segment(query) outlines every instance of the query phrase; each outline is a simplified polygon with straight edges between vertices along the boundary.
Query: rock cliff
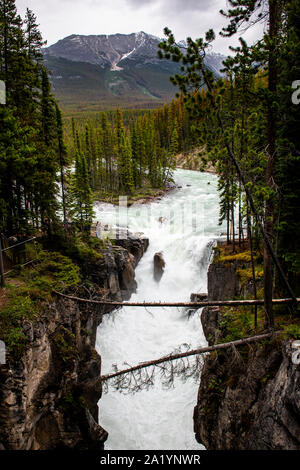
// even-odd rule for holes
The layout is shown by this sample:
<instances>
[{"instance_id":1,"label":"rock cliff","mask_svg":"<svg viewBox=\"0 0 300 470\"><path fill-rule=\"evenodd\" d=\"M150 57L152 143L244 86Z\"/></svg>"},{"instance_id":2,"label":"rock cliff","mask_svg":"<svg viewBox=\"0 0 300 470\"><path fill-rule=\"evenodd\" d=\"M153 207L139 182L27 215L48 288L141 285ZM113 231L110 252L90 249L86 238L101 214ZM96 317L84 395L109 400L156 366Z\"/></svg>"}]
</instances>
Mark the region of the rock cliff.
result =
<instances>
[{"instance_id":1,"label":"rock cliff","mask_svg":"<svg viewBox=\"0 0 300 470\"><path fill-rule=\"evenodd\" d=\"M300 449L300 366L293 363L291 341L278 339L245 347L236 351L225 352L211 354L205 358L202 372L197 404L194 411L194 428L197 441L205 445L208 450L289 450ZM229 299L238 294L242 289L236 262L222 264L217 262L210 265L208 276L208 294L209 300ZM214 344L217 339L222 339L222 315L218 307L203 308L202 323L205 335L210 344Z\"/></svg>"},{"instance_id":2,"label":"rock cliff","mask_svg":"<svg viewBox=\"0 0 300 470\"><path fill-rule=\"evenodd\" d=\"M104 307L100 305L78 304L68 299L57 298L45 304L37 322L26 322L23 327L28 343L25 353L17 359L8 354L6 365L0 365L0 449L17 450L80 449L103 449L107 433L98 423L98 409L97 404L102 392L101 379L101 359L94 348L97 328L101 321L103 313L108 313L111 307ZM148 246L148 240L141 237L131 235L126 242L126 248L118 245L118 241L113 245L109 244L103 252L103 258L96 260L85 260L81 267L83 275L91 281L91 289L79 288L75 294L81 297L90 297L98 289L110 300L128 299L136 287L134 268Z\"/></svg>"}]
</instances>

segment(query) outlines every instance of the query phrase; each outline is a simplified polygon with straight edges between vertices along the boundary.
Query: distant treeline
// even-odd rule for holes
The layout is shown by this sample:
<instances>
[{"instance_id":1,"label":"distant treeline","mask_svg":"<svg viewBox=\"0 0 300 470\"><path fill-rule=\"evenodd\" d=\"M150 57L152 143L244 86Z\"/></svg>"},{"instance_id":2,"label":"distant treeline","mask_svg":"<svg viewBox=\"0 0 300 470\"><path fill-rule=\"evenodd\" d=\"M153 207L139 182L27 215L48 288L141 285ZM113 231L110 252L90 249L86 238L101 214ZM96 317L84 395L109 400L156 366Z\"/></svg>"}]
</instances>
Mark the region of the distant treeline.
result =
<instances>
[{"instance_id":1,"label":"distant treeline","mask_svg":"<svg viewBox=\"0 0 300 470\"><path fill-rule=\"evenodd\" d=\"M130 193L133 189L141 188L148 184L154 188L162 188L172 180L172 172L176 165L175 157L178 152L188 150L196 144L198 138L192 127L190 118L182 98L153 111L124 111L101 112L95 119L89 119L84 123L72 119L67 128L66 138L69 150L75 161L85 159L89 175L90 185L93 190L99 189L110 191Z\"/></svg>"}]
</instances>

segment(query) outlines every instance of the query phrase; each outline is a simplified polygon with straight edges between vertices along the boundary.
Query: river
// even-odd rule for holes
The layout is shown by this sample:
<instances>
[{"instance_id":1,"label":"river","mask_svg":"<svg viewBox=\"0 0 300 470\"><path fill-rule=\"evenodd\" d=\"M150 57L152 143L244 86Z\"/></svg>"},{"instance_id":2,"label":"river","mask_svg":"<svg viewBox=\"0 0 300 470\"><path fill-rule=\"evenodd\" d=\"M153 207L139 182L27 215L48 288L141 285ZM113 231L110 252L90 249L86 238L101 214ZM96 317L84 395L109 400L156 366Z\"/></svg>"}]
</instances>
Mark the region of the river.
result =
<instances>
[{"instance_id":1,"label":"river","mask_svg":"<svg viewBox=\"0 0 300 470\"><path fill-rule=\"evenodd\" d=\"M126 224L131 232L142 232L150 239L150 246L136 269L137 292L131 296L131 301L189 301L191 292L207 292L207 271L211 256L214 241L225 230L218 225L219 209L218 205L217 176L210 174L184 170L175 170L175 181L181 188L173 191L160 200L146 205L132 206L128 210L121 208L118 224ZM164 387L158 373L154 385L148 390L143 390L133 394L121 393L110 388L102 397L99 403L99 422L110 433L105 449L140 450L158 449L167 450L198 450L202 448L195 440L193 429L193 409L197 401L199 382L192 378L185 382L177 378L170 388ZM201 347L207 344L201 327L200 310L189 317L184 309L170 308L154 308L150 309L126 307L105 316L97 332L97 349L102 358L102 374L112 371L112 365L117 364L120 369L128 367L124 363L134 365L140 362L157 358L170 353L182 345L187 344L192 348ZM96 204L97 217L103 222L113 224L118 208L108 204ZM166 264L165 271L159 284L153 279L153 256L158 251L163 253ZM164 218L163 223L159 221L160 217Z\"/></svg>"}]
</instances>

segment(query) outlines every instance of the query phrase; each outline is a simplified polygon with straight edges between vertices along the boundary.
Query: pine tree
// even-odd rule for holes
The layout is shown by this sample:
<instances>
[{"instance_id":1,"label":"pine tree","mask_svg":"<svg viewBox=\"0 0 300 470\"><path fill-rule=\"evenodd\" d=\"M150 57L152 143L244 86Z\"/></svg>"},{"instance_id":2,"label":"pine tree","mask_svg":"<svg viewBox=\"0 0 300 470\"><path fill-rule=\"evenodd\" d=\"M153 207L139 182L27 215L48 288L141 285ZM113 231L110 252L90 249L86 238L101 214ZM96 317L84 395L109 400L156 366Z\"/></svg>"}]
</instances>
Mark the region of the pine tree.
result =
<instances>
[{"instance_id":1,"label":"pine tree","mask_svg":"<svg viewBox=\"0 0 300 470\"><path fill-rule=\"evenodd\" d=\"M300 123L299 114L299 106L292 103L291 96L294 91L291 87L294 82L299 79L300 73L300 28L299 24L300 6L298 1L294 0L286 2L285 7L286 22L284 32L286 36L286 41L282 48L279 59L280 71L278 79L280 92L279 113L281 117L278 127L279 142L277 151L278 159L278 164L274 171L279 190L280 202L276 214L276 218L279 222L279 244L278 248L280 256L289 274L290 281L297 294L299 294L300 278L300 246L299 237L294 235L300 231L300 193L299 189L300 173L299 127Z\"/></svg>"},{"instance_id":2,"label":"pine tree","mask_svg":"<svg viewBox=\"0 0 300 470\"><path fill-rule=\"evenodd\" d=\"M43 139L46 147L50 147L52 142L55 137L55 132L53 126L54 121L55 123L56 112L53 97L51 94L51 86L47 70L43 67L41 71L42 79L42 85L41 108L42 129L43 135Z\"/></svg>"},{"instance_id":3,"label":"pine tree","mask_svg":"<svg viewBox=\"0 0 300 470\"><path fill-rule=\"evenodd\" d=\"M63 220L66 221L67 219L66 196L65 195L66 184L65 181L64 169L67 163L67 153L66 148L64 142L63 130L62 115L60 110L57 104L55 102L56 114L57 136L58 155L59 157L60 177L62 200Z\"/></svg>"},{"instance_id":4,"label":"pine tree","mask_svg":"<svg viewBox=\"0 0 300 470\"><path fill-rule=\"evenodd\" d=\"M195 117L203 117L202 98L199 90L203 81L207 88L206 95L211 108L210 112L212 126L216 125L219 129L215 137L220 136L220 140L228 155L246 194L257 224L261 232L266 249L264 258L265 262L264 277L265 286L264 290L267 325L273 327L272 301L273 285L269 261L272 256L284 284L291 297L295 300L295 296L293 292L272 245L272 234L273 220L270 216L270 209L274 203L270 181L274 163L274 151L270 156L270 150L274 144L275 129L274 116L274 108L276 101L274 79L270 77L270 67L268 71L268 90L266 102L267 113L266 128L267 141L269 145L266 169L267 184L264 188L264 227L262 224L250 189L252 183L247 181L241 169L241 165L237 158L233 128L227 130L226 121L223 115L223 95L226 91L226 87L221 91L211 72L206 69L203 62L207 48L214 39L214 32L211 30L207 32L205 39L198 39L194 42L191 38L187 38L187 47L185 55L176 44L172 32L166 28L165 33L168 39L160 44L160 57L171 58L177 62L181 61L183 74L172 77L172 82L177 85L187 98L191 111ZM238 8L229 12L229 16L234 18L228 28L229 34L240 21L249 20L256 7L256 2L229 2ZM270 32L269 36L276 40L277 24L271 24L278 21L277 17L278 11L274 12L275 4L277 5L277 0L269 3L270 11ZM268 64L273 60L271 71L275 64L273 44L268 48L267 40L263 50L268 50L267 60ZM212 133L206 128L204 133L209 142ZM241 8L242 4L248 4L246 9ZM245 18L244 13L250 16ZM257 3L261 5L262 1ZM233 213L233 206L231 212Z\"/></svg>"},{"instance_id":5,"label":"pine tree","mask_svg":"<svg viewBox=\"0 0 300 470\"><path fill-rule=\"evenodd\" d=\"M124 137L124 140L121 145L122 165L122 183L125 190L126 194L131 194L134 188L133 170L132 151L131 146L130 137L126 136L128 137Z\"/></svg>"},{"instance_id":6,"label":"pine tree","mask_svg":"<svg viewBox=\"0 0 300 470\"><path fill-rule=\"evenodd\" d=\"M138 142L136 126L133 126L133 129L131 135L131 139L132 159L133 179L134 185L135 188L140 187L141 183L139 167L139 155Z\"/></svg>"},{"instance_id":7,"label":"pine tree","mask_svg":"<svg viewBox=\"0 0 300 470\"><path fill-rule=\"evenodd\" d=\"M70 200L69 204L70 206L70 215L72 220L76 222L81 232L90 233L90 228L94 216L93 205L93 198L89 180L89 174L86 159L84 155L78 152L77 151L75 159L75 174L71 176L69 196Z\"/></svg>"},{"instance_id":8,"label":"pine tree","mask_svg":"<svg viewBox=\"0 0 300 470\"><path fill-rule=\"evenodd\" d=\"M230 0L229 5L235 8L229 10L228 13L223 12L230 20L228 27L223 29L223 34L229 36L235 34L242 23L251 21L254 14L263 16L262 8L267 7L268 13L268 35L265 36L265 48L267 56L266 58L268 66L268 94L266 95L268 111L267 114L267 150L268 156L266 172L266 182L270 191L266 198L264 222L265 226L265 231L269 239L270 244L273 244L274 219L275 206L274 205L274 191L273 193L275 168L277 157L277 120L276 105L278 94L278 54L277 52L280 41L280 35L282 8L283 3L279 0L257 1L248 0L237 2ZM270 325L273 326L272 302L273 292L273 273L272 258L269 250L265 246L264 257L264 284L265 306Z\"/></svg>"},{"instance_id":9,"label":"pine tree","mask_svg":"<svg viewBox=\"0 0 300 470\"><path fill-rule=\"evenodd\" d=\"M27 8L24 22L25 24L25 48L26 46L28 56L30 60L38 62L42 61L43 56L42 51L42 47L46 45L46 41L43 41L41 33L38 28L37 20L35 15L31 10Z\"/></svg>"},{"instance_id":10,"label":"pine tree","mask_svg":"<svg viewBox=\"0 0 300 470\"><path fill-rule=\"evenodd\" d=\"M19 58L18 54L19 50L19 34L22 23L20 16L18 15L14 0L0 0L0 55L1 77L6 83L8 93L11 92L12 83L14 80L14 66L17 59Z\"/></svg>"}]
</instances>

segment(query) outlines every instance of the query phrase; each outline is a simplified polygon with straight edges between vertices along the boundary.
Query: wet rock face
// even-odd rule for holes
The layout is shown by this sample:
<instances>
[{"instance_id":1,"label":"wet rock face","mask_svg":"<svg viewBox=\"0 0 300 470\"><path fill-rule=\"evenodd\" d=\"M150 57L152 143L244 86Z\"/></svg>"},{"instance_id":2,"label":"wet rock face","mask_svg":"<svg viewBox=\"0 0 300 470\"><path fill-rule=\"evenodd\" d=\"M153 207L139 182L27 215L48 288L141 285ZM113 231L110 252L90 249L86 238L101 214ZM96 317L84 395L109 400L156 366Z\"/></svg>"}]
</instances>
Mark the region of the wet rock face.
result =
<instances>
[{"instance_id":1,"label":"wet rock face","mask_svg":"<svg viewBox=\"0 0 300 470\"><path fill-rule=\"evenodd\" d=\"M274 340L272 343L251 345L244 350L223 352L205 357L202 371L197 404L194 411L194 428L197 441L212 450L280 450L300 449L300 366L292 363L292 349L290 341L283 342ZM209 269L208 278L208 300L228 299L241 292L241 288L234 264L220 266L220 263L212 263ZM205 335L210 345L214 344L221 333L220 323L222 319L219 307L207 307L202 310L201 321Z\"/></svg>"},{"instance_id":2,"label":"wet rock face","mask_svg":"<svg viewBox=\"0 0 300 470\"><path fill-rule=\"evenodd\" d=\"M210 265L208 272L208 300L227 300L231 299L238 294L240 285L236 271L236 267L234 263L230 263L229 265L225 265L221 263L214 263Z\"/></svg>"},{"instance_id":3,"label":"wet rock face","mask_svg":"<svg viewBox=\"0 0 300 470\"><path fill-rule=\"evenodd\" d=\"M159 282L161 279L163 275L165 266L165 262L163 256L164 255L160 252L155 254L153 259L154 265L154 278L156 282Z\"/></svg>"},{"instance_id":4,"label":"wet rock face","mask_svg":"<svg viewBox=\"0 0 300 470\"><path fill-rule=\"evenodd\" d=\"M190 296L190 301L193 302L203 302L208 300L208 296L207 293L192 293Z\"/></svg>"},{"instance_id":5,"label":"wet rock face","mask_svg":"<svg viewBox=\"0 0 300 470\"><path fill-rule=\"evenodd\" d=\"M29 343L25 353L18 360L8 355L6 365L0 365L0 449L14 450L47 449L63 449L96 450L103 449L108 434L98 423L98 402L102 394L101 373L101 358L94 349L97 328L101 321L103 313L109 312L113 307L80 303L60 298L47 306L38 323L33 324L28 321L23 327ZM136 258L125 248L115 245L109 246L103 254L103 259L90 261L86 260L81 270L100 287L104 288L108 300L129 298L136 287L134 268L147 246L147 242L135 238L131 249L140 248ZM84 288L76 293L80 298L89 295Z\"/></svg>"},{"instance_id":6,"label":"wet rock face","mask_svg":"<svg viewBox=\"0 0 300 470\"><path fill-rule=\"evenodd\" d=\"M84 264L82 268L85 276L100 287L109 291L111 299L119 301L130 299L131 294L135 292L137 285L135 279L135 269L138 263L147 249L150 241L141 234L131 234L130 232L119 229L117 236L120 237L115 240L113 244L107 248L103 255L103 259L96 262L91 262L87 260Z\"/></svg>"},{"instance_id":7,"label":"wet rock face","mask_svg":"<svg viewBox=\"0 0 300 470\"><path fill-rule=\"evenodd\" d=\"M245 363L242 358L235 358L232 353L223 354L216 359L207 358L202 373L197 405L194 412L194 424L197 441L203 443L207 449L226 450L300 450L300 367L292 363L292 351L290 342L286 342L281 348L274 345L255 347Z\"/></svg>"},{"instance_id":8,"label":"wet rock face","mask_svg":"<svg viewBox=\"0 0 300 470\"><path fill-rule=\"evenodd\" d=\"M219 262L210 264L208 272L208 295L207 300L211 301L216 300L229 300L240 294L241 287L239 278L236 271L237 267L237 263L224 264ZM218 330L220 307L204 307L201 316L202 327L209 345L213 345L215 343Z\"/></svg>"},{"instance_id":9,"label":"wet rock face","mask_svg":"<svg viewBox=\"0 0 300 470\"><path fill-rule=\"evenodd\" d=\"M220 308L218 307L204 307L201 314L201 322L204 333L205 331L205 336L208 342L209 346L215 345L217 331L218 329L219 322Z\"/></svg>"},{"instance_id":10,"label":"wet rock face","mask_svg":"<svg viewBox=\"0 0 300 470\"><path fill-rule=\"evenodd\" d=\"M124 248L135 257L136 266L141 259L144 253L147 249L149 245L149 239L144 237L143 233L133 233L120 229L117 232L115 241L116 245Z\"/></svg>"},{"instance_id":11,"label":"wet rock face","mask_svg":"<svg viewBox=\"0 0 300 470\"><path fill-rule=\"evenodd\" d=\"M79 449L102 449L108 433L97 424L97 402L102 393L101 380L101 359L89 343L90 339L86 332L87 325L93 312L83 309L73 302L64 299L48 306L45 319L32 327L28 332L29 348L20 360L8 358L8 364L1 367L0 439L5 449L17 450L70 448ZM95 329L99 318L99 312L94 317Z\"/></svg>"},{"instance_id":12,"label":"wet rock face","mask_svg":"<svg viewBox=\"0 0 300 470\"><path fill-rule=\"evenodd\" d=\"M242 285L241 280L238 274L238 270L248 268L252 265L248 262L235 260L234 261L225 263L219 262L213 262L209 267L207 276L208 282L208 301L230 300L238 296L242 296L246 298L253 298L253 289L252 280ZM205 307L202 312L201 317L201 323L209 345L213 345L216 341L219 333L220 312L220 308L215 306L216 307Z\"/></svg>"}]
</instances>

